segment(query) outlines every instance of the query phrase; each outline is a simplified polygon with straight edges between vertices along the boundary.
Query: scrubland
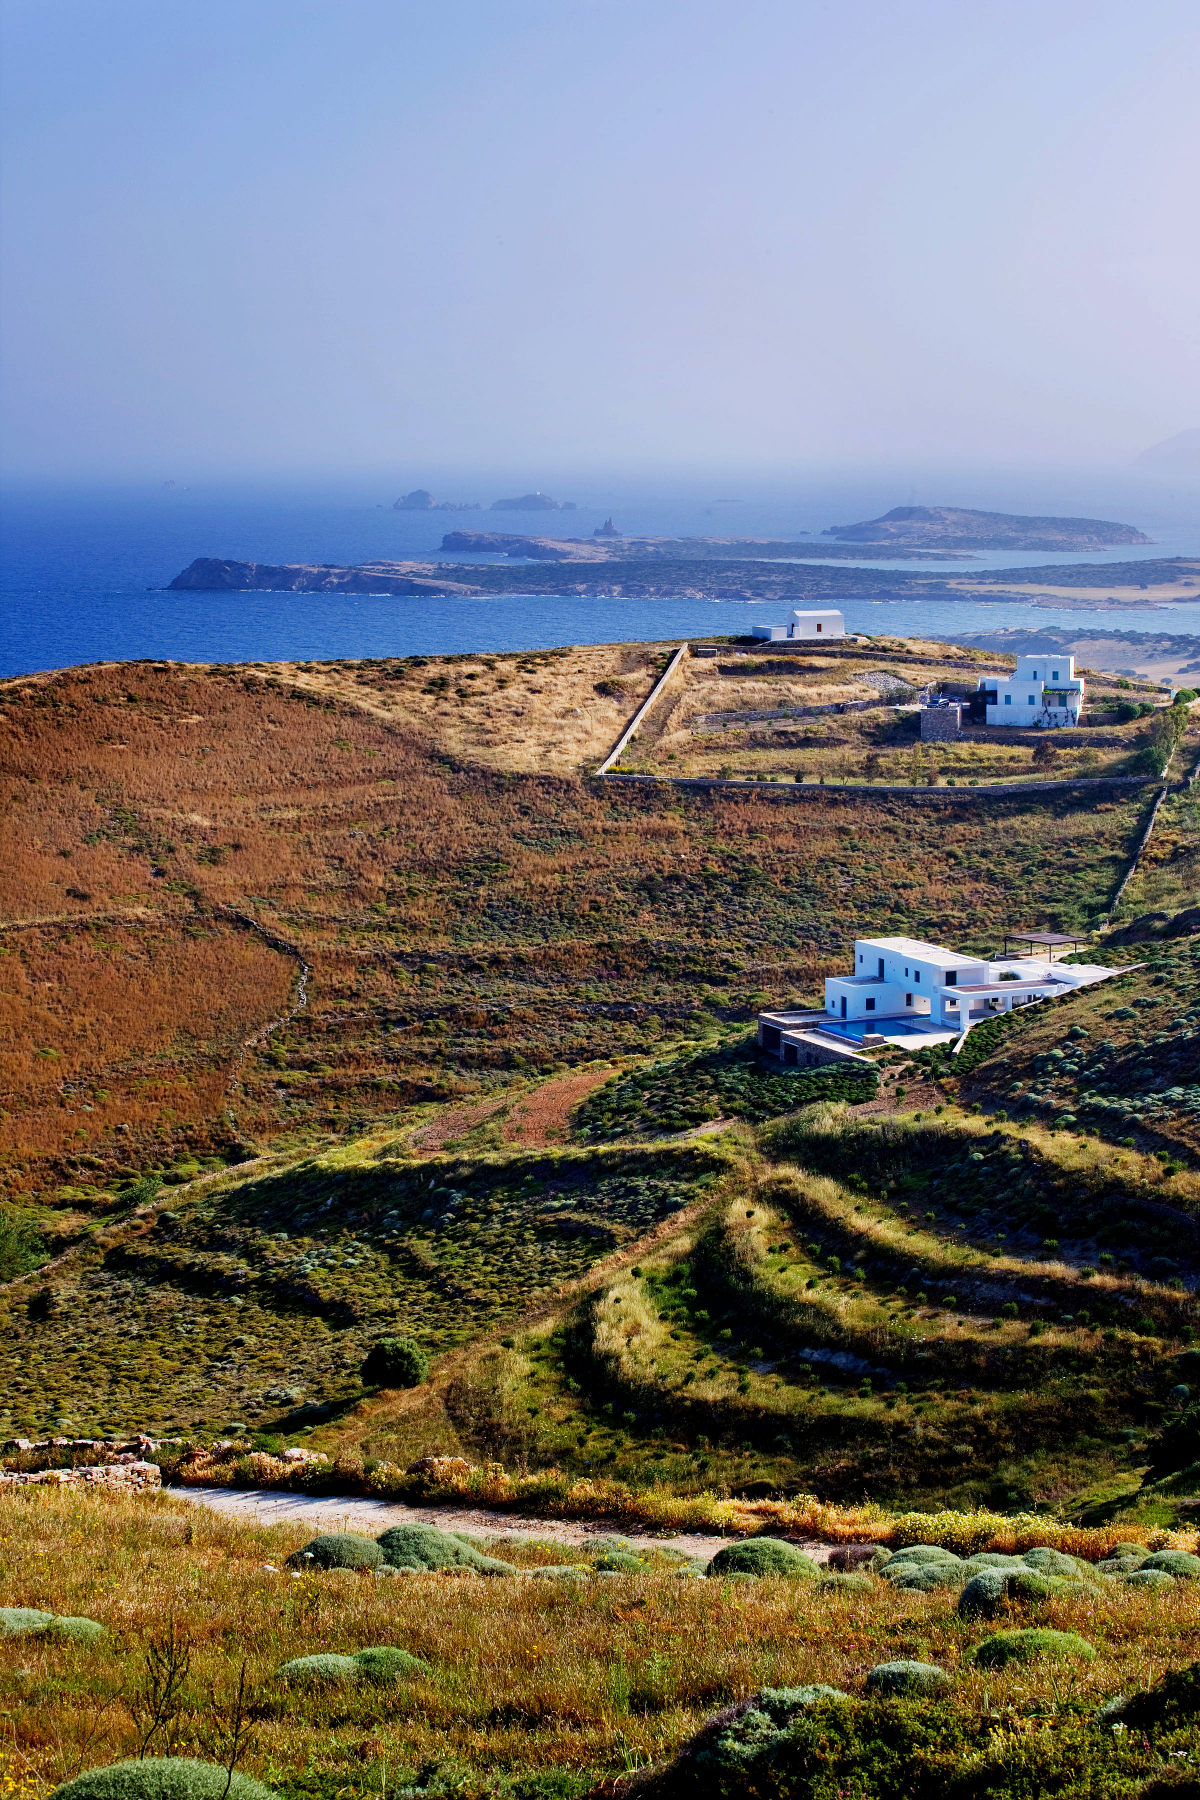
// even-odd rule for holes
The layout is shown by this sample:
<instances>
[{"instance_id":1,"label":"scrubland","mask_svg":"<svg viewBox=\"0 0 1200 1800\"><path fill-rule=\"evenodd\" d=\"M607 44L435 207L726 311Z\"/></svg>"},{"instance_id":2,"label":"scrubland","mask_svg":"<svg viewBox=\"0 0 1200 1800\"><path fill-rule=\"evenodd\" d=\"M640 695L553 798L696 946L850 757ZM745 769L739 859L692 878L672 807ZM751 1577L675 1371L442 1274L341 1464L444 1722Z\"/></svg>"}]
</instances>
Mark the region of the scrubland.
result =
<instances>
[{"instance_id":1,"label":"scrubland","mask_svg":"<svg viewBox=\"0 0 1200 1800\"><path fill-rule=\"evenodd\" d=\"M660 645L505 657L232 669L110 664L0 687L0 771L10 852L0 870L0 1262L7 1277L64 1252L0 1292L0 1425L23 1434L155 1432L166 1478L607 1520L612 1527L1022 1549L1041 1541L1095 1557L1122 1536L1188 1545L1200 1470L1198 982L1188 911L1196 825L1190 793L1170 796L1112 934L1085 952L1131 972L978 1033L961 1059L888 1046L856 1084L785 1077L748 1042L761 1005L814 1001L858 933L917 934L987 954L1007 928L1097 929L1146 825L1154 789L1074 790L918 807L899 795L840 796L832 778L885 775L905 745L868 741L884 714L823 714L829 781L704 792L587 779L666 661ZM134 1744L130 1697L171 1619L195 1639L182 1745L216 1754L244 1654L257 1736L246 1766L291 1796L381 1793L417 1776L423 1791L578 1792L671 1753L713 1709L763 1686L825 1681L858 1696L870 1663L896 1656L938 1661L956 1673L944 1740L999 1761L1003 1780L961 1792L1011 1794L1032 1733L1087 1751L1093 1704L1197 1658L1194 1586L1059 1599L1010 1621L1082 1630L1099 1654L1077 1670L982 1676L967 1659L979 1635L943 1596L681 1581L663 1556L640 1574L571 1584L301 1577L273 1571L301 1535L234 1525L166 1498L129 1501L37 1486L0 1499L5 1602L100 1618L113 1636L100 1648L5 1639L21 1800ZM633 759L670 773L708 741L700 718L840 702L857 671L725 671L715 658L666 695ZM289 1656L392 1642L423 1656L433 1673L386 1696L280 1693L272 1673ZM365 1351L398 1333L434 1359L430 1380L403 1392L363 1387ZM1095 1793L1137 1793L1156 1765L1148 1749L1112 1775ZM923 679L961 677L960 657L928 645ZM746 772L762 774L779 748L748 733ZM1138 756L1137 720L1097 754Z\"/></svg>"},{"instance_id":2,"label":"scrubland","mask_svg":"<svg viewBox=\"0 0 1200 1800\"><path fill-rule=\"evenodd\" d=\"M605 1779L666 1758L718 1708L757 1690L823 1682L859 1699L869 1667L898 1657L933 1663L952 1677L944 1709L946 1735L965 1734L990 1762L990 1778L964 1793L1027 1794L1029 1751L1076 1744L1087 1762L1088 1716L1116 1693L1135 1694L1163 1672L1200 1657L1200 1587L1183 1580L1165 1594L1107 1583L1028 1607L1011 1602L999 1622L959 1616L951 1592L911 1593L876 1580L862 1593L823 1592L815 1581L684 1581L670 1573L672 1558L651 1556L642 1572L576 1582L432 1575L382 1583L368 1574L289 1576L283 1561L305 1541L304 1528L254 1528L169 1499L137 1501L31 1491L0 1502L4 1591L11 1603L97 1620L109 1634L90 1646L28 1636L2 1638L11 1763L39 1796L78 1771L138 1753L137 1698L145 1690L148 1650L162 1645L171 1624L190 1655L177 1710L155 1748L220 1759L227 1749L239 1669L244 1666L250 1736L238 1766L289 1796L377 1795L414 1782L429 1793L583 1794ZM389 1687L303 1688L277 1679L284 1661L318 1652L344 1653L388 1643L420 1657L430 1671ZM1096 1648L1094 1660L976 1668L971 1653L993 1629L1031 1624L1078 1633ZM1108 1731L1093 1748L1129 1785L1077 1791L1133 1794L1161 1762L1134 1733L1126 1747ZM504 1555L529 1568L562 1558L558 1550L505 1543ZM903 1705L892 1713L892 1731L910 1726Z\"/></svg>"}]
</instances>

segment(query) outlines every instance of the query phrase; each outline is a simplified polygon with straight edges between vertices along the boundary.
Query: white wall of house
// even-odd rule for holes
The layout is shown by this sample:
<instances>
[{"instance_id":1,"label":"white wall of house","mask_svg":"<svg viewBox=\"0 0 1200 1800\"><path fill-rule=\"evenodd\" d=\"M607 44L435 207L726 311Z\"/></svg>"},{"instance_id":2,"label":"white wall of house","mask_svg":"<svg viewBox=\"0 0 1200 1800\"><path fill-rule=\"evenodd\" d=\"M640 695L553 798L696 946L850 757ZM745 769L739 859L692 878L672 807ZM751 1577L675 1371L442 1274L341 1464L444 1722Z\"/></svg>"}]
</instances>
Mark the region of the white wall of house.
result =
<instances>
[{"instance_id":1,"label":"white wall of house","mask_svg":"<svg viewBox=\"0 0 1200 1800\"><path fill-rule=\"evenodd\" d=\"M846 634L843 613L838 610L793 611L786 623L779 625L752 625L752 635L760 639L773 642L792 640L825 639L845 638Z\"/></svg>"},{"instance_id":2,"label":"white wall of house","mask_svg":"<svg viewBox=\"0 0 1200 1800\"><path fill-rule=\"evenodd\" d=\"M1013 676L980 678L978 688L988 696L985 721L991 725L1062 727L1077 726L1083 705L1085 686L1083 678L1075 676L1073 655L1019 656Z\"/></svg>"}]
</instances>

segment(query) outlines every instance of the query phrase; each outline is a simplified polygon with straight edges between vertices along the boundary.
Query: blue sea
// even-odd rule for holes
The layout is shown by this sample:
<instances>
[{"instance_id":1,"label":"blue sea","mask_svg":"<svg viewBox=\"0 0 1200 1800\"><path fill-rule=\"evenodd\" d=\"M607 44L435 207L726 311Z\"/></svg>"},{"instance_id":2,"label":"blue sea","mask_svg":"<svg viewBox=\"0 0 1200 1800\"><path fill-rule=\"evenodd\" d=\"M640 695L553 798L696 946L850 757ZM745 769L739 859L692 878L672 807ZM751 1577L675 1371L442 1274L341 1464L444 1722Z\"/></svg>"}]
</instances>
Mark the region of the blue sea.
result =
<instances>
[{"instance_id":1,"label":"blue sea","mask_svg":"<svg viewBox=\"0 0 1200 1800\"><path fill-rule=\"evenodd\" d=\"M7 491L0 512L0 674L8 675L95 661L146 657L212 662L379 657L742 633L782 608L669 596L647 601L511 595L477 600L261 592L232 594L164 591L173 576L201 555L265 562L357 563L378 558L440 559L442 533L460 528L588 537L610 512L626 535L763 535L795 541L797 559L819 561L825 527L877 516L896 504L943 503L1007 511L1109 518L1138 525L1155 543L1091 555L985 555L953 563L837 562L833 567L950 571L1087 561L1101 571L1112 562L1200 552L1200 493L1143 478L926 473L918 486L910 474L876 470L804 482L677 483L577 482L575 512L493 513L487 507L504 485L457 482L451 497L482 500L481 513L395 513L390 503L408 484L364 477L321 483L147 485L122 488L20 488ZM898 585L895 601L843 604L850 630L950 637L1005 628L1056 626L1200 634L1200 599L1136 612L907 599Z\"/></svg>"}]
</instances>

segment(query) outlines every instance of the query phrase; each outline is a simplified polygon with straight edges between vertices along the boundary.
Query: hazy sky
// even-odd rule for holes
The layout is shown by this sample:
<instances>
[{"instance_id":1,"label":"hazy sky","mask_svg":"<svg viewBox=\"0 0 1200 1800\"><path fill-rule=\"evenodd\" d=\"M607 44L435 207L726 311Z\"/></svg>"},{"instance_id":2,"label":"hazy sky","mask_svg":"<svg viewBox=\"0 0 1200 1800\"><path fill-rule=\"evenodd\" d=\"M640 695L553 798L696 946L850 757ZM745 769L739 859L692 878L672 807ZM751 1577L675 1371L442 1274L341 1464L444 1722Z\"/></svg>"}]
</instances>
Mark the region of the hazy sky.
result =
<instances>
[{"instance_id":1,"label":"hazy sky","mask_svg":"<svg viewBox=\"0 0 1200 1800\"><path fill-rule=\"evenodd\" d=\"M11 473L88 476L387 469L792 468L861 460L1127 463L1145 445L1199 422L1200 8L1185 0L419 0L3 0L4 462Z\"/></svg>"}]
</instances>

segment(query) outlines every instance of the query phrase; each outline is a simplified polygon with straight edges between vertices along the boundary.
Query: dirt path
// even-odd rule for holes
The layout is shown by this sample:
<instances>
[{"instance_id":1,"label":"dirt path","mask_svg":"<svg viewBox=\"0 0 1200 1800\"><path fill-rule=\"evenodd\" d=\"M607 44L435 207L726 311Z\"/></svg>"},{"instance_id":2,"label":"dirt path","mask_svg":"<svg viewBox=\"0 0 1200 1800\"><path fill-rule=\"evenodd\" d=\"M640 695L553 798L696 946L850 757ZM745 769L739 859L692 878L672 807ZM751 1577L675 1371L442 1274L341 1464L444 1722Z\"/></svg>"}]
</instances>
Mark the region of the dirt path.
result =
<instances>
[{"instance_id":1,"label":"dirt path","mask_svg":"<svg viewBox=\"0 0 1200 1800\"><path fill-rule=\"evenodd\" d=\"M584 1545L597 1537L619 1535L636 1545L674 1550L690 1557L709 1559L731 1539L713 1535L685 1533L667 1536L626 1530L610 1522L550 1520L480 1509L441 1507L419 1508L375 1499L315 1497L268 1490L236 1490L206 1487L186 1487L167 1490L177 1496L253 1524L302 1524L306 1530L352 1530L376 1537L392 1524L424 1523L455 1531L466 1531L496 1539L529 1538L571 1546ZM831 1546L806 1539L796 1545L818 1561L826 1561Z\"/></svg>"}]
</instances>

